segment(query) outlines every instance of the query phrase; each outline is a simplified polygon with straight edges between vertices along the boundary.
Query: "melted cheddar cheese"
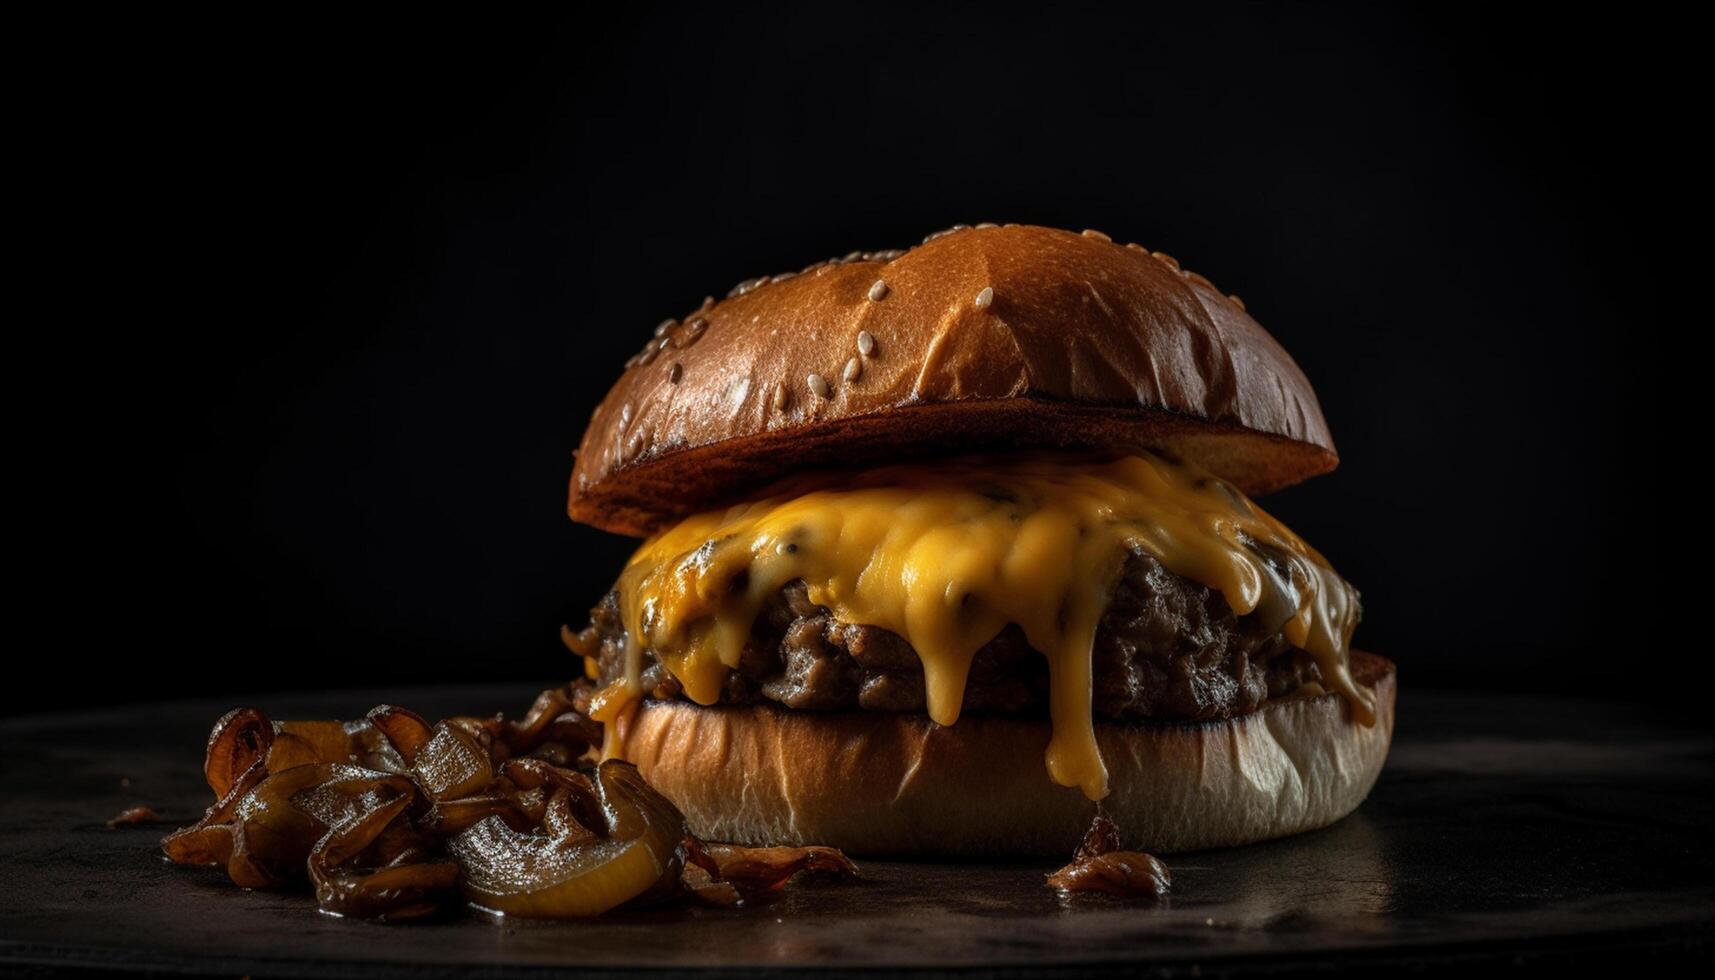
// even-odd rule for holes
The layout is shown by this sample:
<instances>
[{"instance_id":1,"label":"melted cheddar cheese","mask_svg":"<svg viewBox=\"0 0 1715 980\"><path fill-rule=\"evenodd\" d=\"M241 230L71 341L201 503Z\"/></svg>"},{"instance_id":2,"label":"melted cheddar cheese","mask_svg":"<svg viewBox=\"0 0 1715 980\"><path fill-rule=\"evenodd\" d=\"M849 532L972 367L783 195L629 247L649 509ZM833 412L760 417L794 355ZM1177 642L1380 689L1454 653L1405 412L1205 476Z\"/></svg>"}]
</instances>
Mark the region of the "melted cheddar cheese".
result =
<instances>
[{"instance_id":1,"label":"melted cheddar cheese","mask_svg":"<svg viewBox=\"0 0 1715 980\"><path fill-rule=\"evenodd\" d=\"M1092 646L1127 554L1148 553L1174 573L1219 592L1239 615L1258 612L1316 660L1325 685L1345 695L1364 724L1374 717L1369 695L1352 681L1345 653L1357 615L1356 595L1317 552L1227 484L1194 467L1149 454L1102 461L1045 455L999 460L970 459L872 469L835 486L784 486L766 499L688 518L647 540L629 562L617 586L628 646L627 675L597 693L592 709L610 729L627 716L641 692L642 649L649 648L696 703L713 704L740 657L764 602L794 580L804 580L810 598L841 621L883 628L903 637L922 659L929 718L943 726L957 723L972 656L1011 623L1048 659L1052 732L1045 756L1050 778L1098 800L1108 793L1108 775L1097 746L1092 715Z\"/></svg>"}]
</instances>

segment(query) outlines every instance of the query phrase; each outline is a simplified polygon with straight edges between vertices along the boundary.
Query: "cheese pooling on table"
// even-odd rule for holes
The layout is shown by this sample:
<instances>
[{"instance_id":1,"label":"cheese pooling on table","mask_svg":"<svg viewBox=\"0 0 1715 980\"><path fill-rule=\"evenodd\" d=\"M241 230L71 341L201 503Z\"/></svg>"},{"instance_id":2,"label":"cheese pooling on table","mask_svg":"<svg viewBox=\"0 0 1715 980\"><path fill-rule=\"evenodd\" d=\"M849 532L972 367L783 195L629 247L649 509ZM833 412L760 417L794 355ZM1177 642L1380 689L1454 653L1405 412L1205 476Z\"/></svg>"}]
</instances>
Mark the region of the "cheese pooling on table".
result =
<instances>
[{"instance_id":1,"label":"cheese pooling on table","mask_svg":"<svg viewBox=\"0 0 1715 980\"><path fill-rule=\"evenodd\" d=\"M1108 776L1094 737L1091 648L1128 553L1150 554L1171 572L1219 592L1238 615L1261 612L1316 661L1323 682L1346 697L1360 723L1371 723L1374 706L1348 670L1347 646L1359 612L1356 594L1316 551L1226 483L1193 466L1148 454L1103 460L1044 455L883 467L847 477L837 484L782 486L765 499L687 518L646 541L629 562L617 586L627 638L626 675L597 694L591 714L613 727L641 695L642 650L650 648L695 703L714 704L729 670L736 667L765 601L795 580L804 580L809 598L840 621L886 629L903 637L922 659L928 715L936 723L953 726L959 718L972 657L1009 624L1016 624L1048 662L1052 732L1045 757L1050 778L1099 800L1108 794ZM608 752L624 751L610 738Z\"/></svg>"}]
</instances>

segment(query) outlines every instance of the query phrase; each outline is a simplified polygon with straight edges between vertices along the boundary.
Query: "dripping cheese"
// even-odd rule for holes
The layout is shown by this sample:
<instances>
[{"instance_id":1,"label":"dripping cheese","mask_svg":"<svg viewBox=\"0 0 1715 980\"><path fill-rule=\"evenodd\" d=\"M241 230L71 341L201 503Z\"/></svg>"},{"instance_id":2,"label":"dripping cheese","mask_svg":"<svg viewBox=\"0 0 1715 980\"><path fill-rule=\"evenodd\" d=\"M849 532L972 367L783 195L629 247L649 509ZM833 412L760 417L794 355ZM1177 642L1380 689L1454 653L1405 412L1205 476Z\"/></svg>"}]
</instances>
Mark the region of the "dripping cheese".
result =
<instances>
[{"instance_id":1,"label":"dripping cheese","mask_svg":"<svg viewBox=\"0 0 1715 980\"><path fill-rule=\"evenodd\" d=\"M832 484L787 486L760 500L688 518L645 541L623 571L617 590L628 644L626 675L597 693L591 712L614 728L641 695L642 650L649 648L695 702L712 705L739 659L765 601L796 579L805 582L809 598L841 621L889 630L906 640L922 660L928 716L943 726L957 723L972 657L1008 625L1015 624L1048 661L1051 734L1044 756L1052 780L1100 800L1108 792L1108 775L1096 743L1092 711L1092 652L1095 636L1128 553L1148 553L1170 571L1220 593L1238 615L1271 609L1289 642L1314 657L1325 685L1347 697L1358 720L1369 724L1374 708L1347 668L1347 645L1357 617L1356 595L1315 550L1224 482L1192 466L1150 454L1100 460L1044 455L1000 460L971 459L878 468ZM608 753L623 752L611 738Z\"/></svg>"}]
</instances>

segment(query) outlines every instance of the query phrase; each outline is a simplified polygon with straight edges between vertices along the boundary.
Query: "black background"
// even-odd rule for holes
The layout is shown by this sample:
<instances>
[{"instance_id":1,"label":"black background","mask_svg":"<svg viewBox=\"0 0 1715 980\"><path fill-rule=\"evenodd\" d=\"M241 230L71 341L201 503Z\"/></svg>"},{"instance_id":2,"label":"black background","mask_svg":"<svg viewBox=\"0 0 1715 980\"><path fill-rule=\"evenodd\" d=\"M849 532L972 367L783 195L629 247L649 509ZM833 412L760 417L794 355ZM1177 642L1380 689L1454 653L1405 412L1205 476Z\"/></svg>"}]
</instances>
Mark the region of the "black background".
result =
<instances>
[{"instance_id":1,"label":"black background","mask_svg":"<svg viewBox=\"0 0 1715 980\"><path fill-rule=\"evenodd\" d=\"M1702 552L1694 441L1659 447L1701 369L1678 330L1699 330L1697 256L1695 128L1673 24L1642 16L1602 19L1358 6L944 5L932 11L849 5L676 9L636 3L541 20L409 17L143 20L89 25L22 94L39 172L15 192L44 213L30 267L69 272L20 331L12 390L39 389L15 413L24 490L16 530L47 545L25 551L15 657L49 679L7 687L5 711L180 695L570 675L555 632L598 600L633 543L569 523L563 505L572 452L591 409L654 324L741 280L858 248L902 247L954 222L1012 221L1101 230L1169 252L1245 300L1316 384L1343 458L1338 472L1264 500L1364 591L1360 645L1395 657L1407 685L1493 687L1696 704L1705 654L1679 637L1708 604L1700 577L1670 577L1666 563Z\"/></svg>"}]
</instances>

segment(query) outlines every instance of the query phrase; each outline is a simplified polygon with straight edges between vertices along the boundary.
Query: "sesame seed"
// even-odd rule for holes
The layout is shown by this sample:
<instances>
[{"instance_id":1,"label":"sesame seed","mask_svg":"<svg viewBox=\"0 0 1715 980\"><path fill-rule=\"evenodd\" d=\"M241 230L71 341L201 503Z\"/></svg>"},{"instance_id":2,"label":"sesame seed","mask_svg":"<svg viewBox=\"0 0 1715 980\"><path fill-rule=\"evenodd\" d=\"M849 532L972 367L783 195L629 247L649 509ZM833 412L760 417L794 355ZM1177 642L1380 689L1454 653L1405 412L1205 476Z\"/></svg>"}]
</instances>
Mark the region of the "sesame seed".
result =
<instances>
[{"instance_id":1,"label":"sesame seed","mask_svg":"<svg viewBox=\"0 0 1715 980\"><path fill-rule=\"evenodd\" d=\"M727 382L723 391L723 398L730 413L736 415L745 402L749 392L751 381L747 375L735 374Z\"/></svg>"},{"instance_id":2,"label":"sesame seed","mask_svg":"<svg viewBox=\"0 0 1715 980\"><path fill-rule=\"evenodd\" d=\"M994 298L994 291L991 285L982 289L975 297L974 302L975 307L979 309L984 309L990 306Z\"/></svg>"},{"instance_id":3,"label":"sesame seed","mask_svg":"<svg viewBox=\"0 0 1715 980\"><path fill-rule=\"evenodd\" d=\"M858 357L852 357L847 362L842 373L843 381L849 384L856 381L862 372L862 360Z\"/></svg>"},{"instance_id":4,"label":"sesame seed","mask_svg":"<svg viewBox=\"0 0 1715 980\"><path fill-rule=\"evenodd\" d=\"M1098 230L1086 228L1081 233L1082 236L1096 239L1106 242L1111 242L1112 240L1110 236Z\"/></svg>"},{"instance_id":5,"label":"sesame seed","mask_svg":"<svg viewBox=\"0 0 1715 980\"><path fill-rule=\"evenodd\" d=\"M867 357L874 354L876 347L876 343L874 337L867 331L860 330L857 336L857 349L861 355Z\"/></svg>"},{"instance_id":6,"label":"sesame seed","mask_svg":"<svg viewBox=\"0 0 1715 980\"><path fill-rule=\"evenodd\" d=\"M974 226L977 229L982 230L998 228L999 227L996 223L990 222L982 222L984 223L979 223Z\"/></svg>"},{"instance_id":7,"label":"sesame seed","mask_svg":"<svg viewBox=\"0 0 1715 980\"><path fill-rule=\"evenodd\" d=\"M659 353L659 348L652 343L641 353L638 362L640 366L647 366L655 360Z\"/></svg>"},{"instance_id":8,"label":"sesame seed","mask_svg":"<svg viewBox=\"0 0 1715 980\"><path fill-rule=\"evenodd\" d=\"M1177 272L1181 269L1179 262L1172 256L1159 251L1151 252L1153 257Z\"/></svg>"},{"instance_id":9,"label":"sesame seed","mask_svg":"<svg viewBox=\"0 0 1715 980\"><path fill-rule=\"evenodd\" d=\"M970 229L970 225L966 224L955 224L947 231L950 233L957 232Z\"/></svg>"},{"instance_id":10,"label":"sesame seed","mask_svg":"<svg viewBox=\"0 0 1715 980\"><path fill-rule=\"evenodd\" d=\"M654 337L661 337L676 324L676 320L669 318L662 321L655 329L653 333Z\"/></svg>"},{"instance_id":11,"label":"sesame seed","mask_svg":"<svg viewBox=\"0 0 1715 980\"><path fill-rule=\"evenodd\" d=\"M860 260L864 254L862 250L853 250L845 255L841 260L848 263Z\"/></svg>"},{"instance_id":12,"label":"sesame seed","mask_svg":"<svg viewBox=\"0 0 1715 980\"><path fill-rule=\"evenodd\" d=\"M1137 251L1146 254L1150 251L1145 247L1135 242L1125 244L1126 249Z\"/></svg>"},{"instance_id":13,"label":"sesame seed","mask_svg":"<svg viewBox=\"0 0 1715 980\"><path fill-rule=\"evenodd\" d=\"M677 385L680 381L683 373L682 364L678 362L674 362L670 368L668 380L670 384Z\"/></svg>"},{"instance_id":14,"label":"sesame seed","mask_svg":"<svg viewBox=\"0 0 1715 980\"><path fill-rule=\"evenodd\" d=\"M795 277L798 273L794 272L785 272L772 276L769 280L770 283L778 283Z\"/></svg>"},{"instance_id":15,"label":"sesame seed","mask_svg":"<svg viewBox=\"0 0 1715 980\"><path fill-rule=\"evenodd\" d=\"M807 377L807 384L812 393L823 399L828 399L832 396L830 387L823 377L815 373L810 373Z\"/></svg>"},{"instance_id":16,"label":"sesame seed","mask_svg":"<svg viewBox=\"0 0 1715 980\"><path fill-rule=\"evenodd\" d=\"M783 383L777 381L774 386L772 402L775 410L782 412L786 409L789 396L789 392Z\"/></svg>"},{"instance_id":17,"label":"sesame seed","mask_svg":"<svg viewBox=\"0 0 1715 980\"><path fill-rule=\"evenodd\" d=\"M674 345L681 348L688 347L696 342L708 327L708 320L698 318L690 321L673 339Z\"/></svg>"},{"instance_id":18,"label":"sesame seed","mask_svg":"<svg viewBox=\"0 0 1715 980\"><path fill-rule=\"evenodd\" d=\"M768 277L764 276L742 281L733 287L728 294L728 298L741 296L755 289L767 281Z\"/></svg>"},{"instance_id":19,"label":"sesame seed","mask_svg":"<svg viewBox=\"0 0 1715 980\"><path fill-rule=\"evenodd\" d=\"M871 286L868 291L868 298L872 301L879 302L888 295L889 287L887 283L882 279L878 279Z\"/></svg>"},{"instance_id":20,"label":"sesame seed","mask_svg":"<svg viewBox=\"0 0 1715 980\"><path fill-rule=\"evenodd\" d=\"M623 431L629 424L632 418L633 409L631 404L627 403L622 408L619 418L619 428Z\"/></svg>"},{"instance_id":21,"label":"sesame seed","mask_svg":"<svg viewBox=\"0 0 1715 980\"><path fill-rule=\"evenodd\" d=\"M1227 297L1231 303L1242 311L1246 311L1247 309L1246 305L1239 295L1235 294L1232 294Z\"/></svg>"}]
</instances>

